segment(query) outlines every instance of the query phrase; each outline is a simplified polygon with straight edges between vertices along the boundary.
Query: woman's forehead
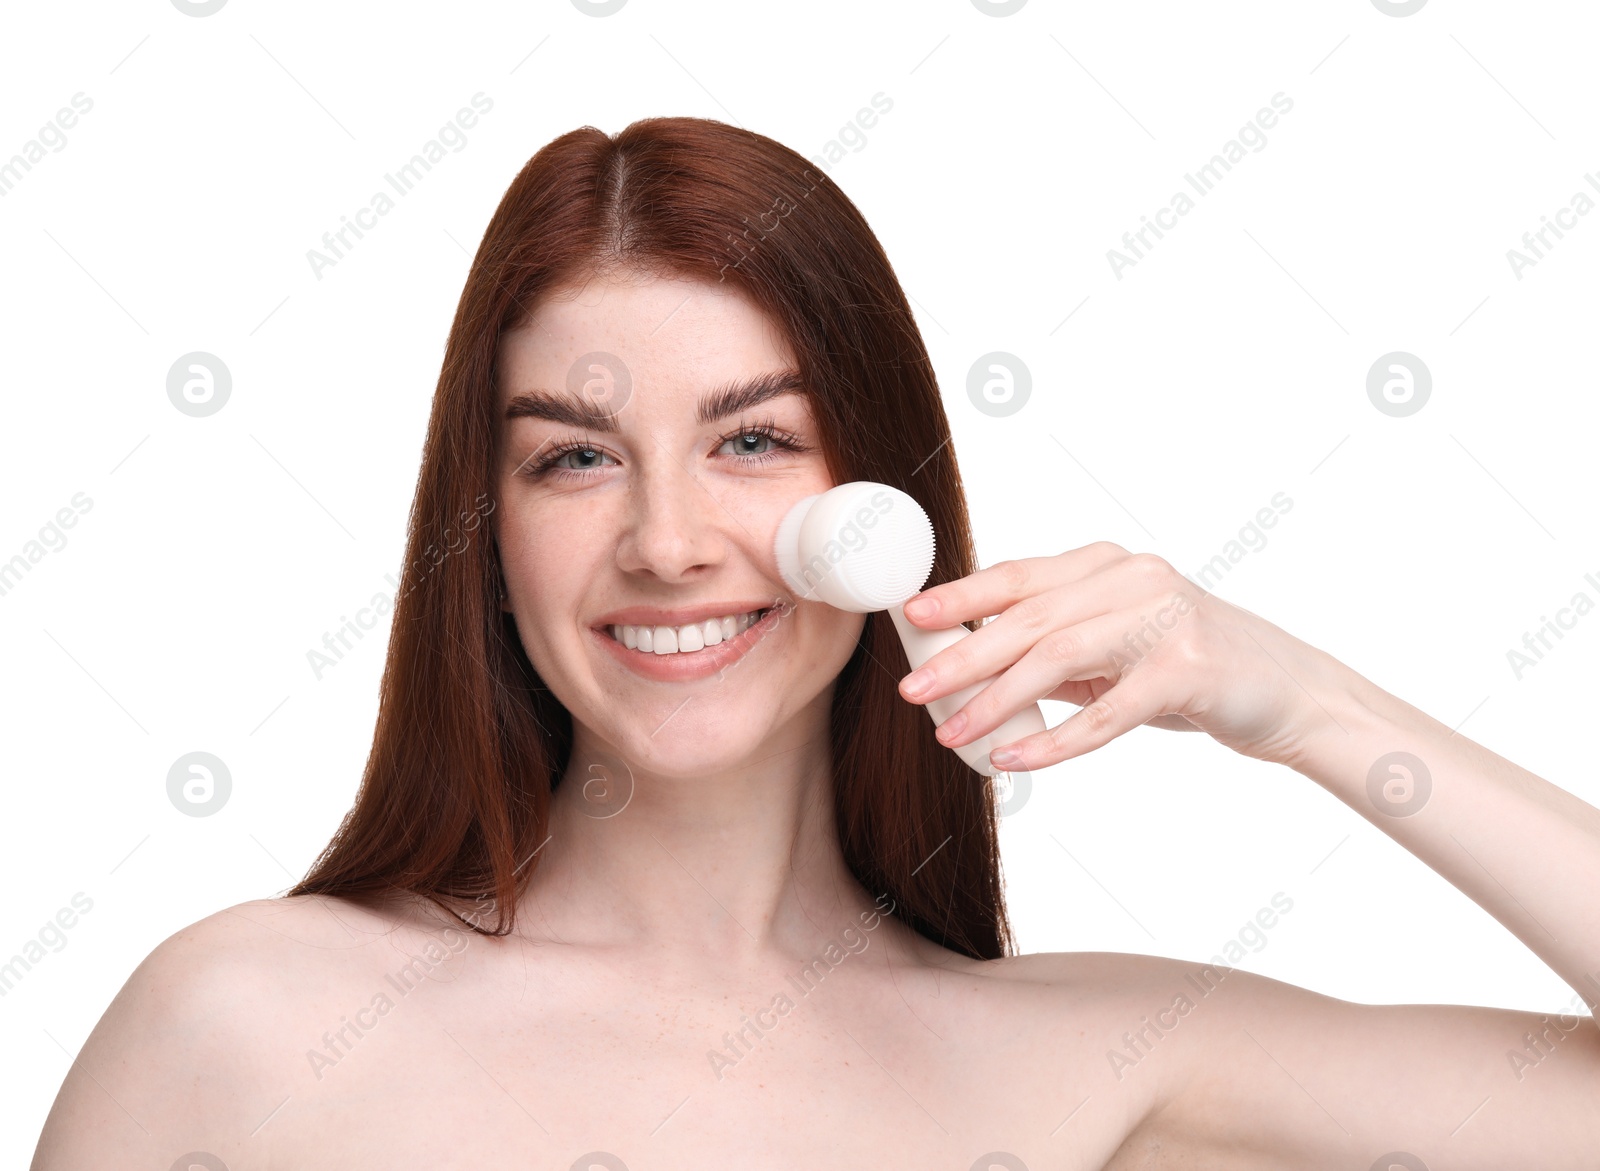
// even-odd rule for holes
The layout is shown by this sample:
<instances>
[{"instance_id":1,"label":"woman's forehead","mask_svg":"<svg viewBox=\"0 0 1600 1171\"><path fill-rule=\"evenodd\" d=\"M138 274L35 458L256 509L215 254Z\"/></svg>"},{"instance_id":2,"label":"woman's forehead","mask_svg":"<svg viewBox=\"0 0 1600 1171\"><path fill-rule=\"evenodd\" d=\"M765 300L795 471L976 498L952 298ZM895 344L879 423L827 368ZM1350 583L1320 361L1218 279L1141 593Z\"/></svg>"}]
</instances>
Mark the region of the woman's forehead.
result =
<instances>
[{"instance_id":1,"label":"woman's forehead","mask_svg":"<svg viewBox=\"0 0 1600 1171\"><path fill-rule=\"evenodd\" d=\"M534 332L557 336L615 330L635 340L660 334L679 335L710 323L757 325L765 319L743 290L732 284L685 276L664 277L628 274L590 277L580 283L567 283L542 295L525 323L516 332Z\"/></svg>"},{"instance_id":2,"label":"woman's forehead","mask_svg":"<svg viewBox=\"0 0 1600 1171\"><path fill-rule=\"evenodd\" d=\"M526 322L501 336L498 366L500 400L507 405L520 393L578 393L597 384L615 385L655 397L699 394L753 374L795 368L793 352L779 330L746 297L729 287L698 281L658 280L598 286L593 281L576 295L544 300Z\"/></svg>"}]
</instances>

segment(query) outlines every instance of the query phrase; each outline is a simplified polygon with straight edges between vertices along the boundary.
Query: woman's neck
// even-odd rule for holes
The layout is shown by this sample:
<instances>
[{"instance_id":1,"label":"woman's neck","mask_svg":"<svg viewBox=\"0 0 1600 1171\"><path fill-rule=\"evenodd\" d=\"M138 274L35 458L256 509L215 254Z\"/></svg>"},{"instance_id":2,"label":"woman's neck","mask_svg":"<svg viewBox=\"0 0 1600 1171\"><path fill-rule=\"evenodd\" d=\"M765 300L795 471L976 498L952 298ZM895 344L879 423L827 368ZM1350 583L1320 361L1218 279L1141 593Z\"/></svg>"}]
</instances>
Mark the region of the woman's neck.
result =
<instances>
[{"instance_id":1,"label":"woman's neck","mask_svg":"<svg viewBox=\"0 0 1600 1171\"><path fill-rule=\"evenodd\" d=\"M835 825L827 736L797 729L781 742L763 744L763 756L710 775L692 777L655 775L639 767L591 769L584 761L608 756L588 749L580 728L567 772L553 794L546 840L519 914L519 933L563 943L646 947L740 965L809 954L819 942L873 909L876 892L865 892L844 861Z\"/></svg>"}]
</instances>

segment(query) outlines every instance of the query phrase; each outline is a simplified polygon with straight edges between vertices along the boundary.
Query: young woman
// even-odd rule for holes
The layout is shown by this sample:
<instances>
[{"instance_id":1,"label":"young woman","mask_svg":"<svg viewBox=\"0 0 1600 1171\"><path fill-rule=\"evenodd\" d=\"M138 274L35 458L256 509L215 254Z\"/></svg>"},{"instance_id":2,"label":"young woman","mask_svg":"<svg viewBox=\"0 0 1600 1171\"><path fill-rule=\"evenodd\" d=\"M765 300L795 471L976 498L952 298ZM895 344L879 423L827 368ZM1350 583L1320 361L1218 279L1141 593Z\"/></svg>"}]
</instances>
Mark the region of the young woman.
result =
<instances>
[{"instance_id":1,"label":"young woman","mask_svg":"<svg viewBox=\"0 0 1600 1171\"><path fill-rule=\"evenodd\" d=\"M661 1169L718 1167L1089 1168L1592 1168L1600 1154L1600 1033L1584 1011L1600 994L1600 811L1459 735L1265 620L1201 592L1160 558L1104 543L976 571L959 477L932 368L890 264L859 213L834 184L777 142L715 122L667 117L637 122L612 139L589 127L552 141L519 174L487 228L453 322L424 452L371 754L355 806L312 872L286 897L233 906L165 940L132 975L71 1067L41 1140L34 1168L482 1166ZM1142 724L1204 731L1234 752L1286 765L1345 801L1487 909L1574 988L1572 1014L1434 1005L1360 1006L1216 964L1125 954L1014 954L1001 896L993 792L946 747L974 740L1041 696L1081 706L1066 723L1014 746L1030 771L1092 750ZM976 632L911 676L890 620L794 598L773 562L773 532L794 501L849 480L883 481L914 495L934 521L938 560L915 622ZM1001 677L936 732L919 705L999 671Z\"/></svg>"}]
</instances>

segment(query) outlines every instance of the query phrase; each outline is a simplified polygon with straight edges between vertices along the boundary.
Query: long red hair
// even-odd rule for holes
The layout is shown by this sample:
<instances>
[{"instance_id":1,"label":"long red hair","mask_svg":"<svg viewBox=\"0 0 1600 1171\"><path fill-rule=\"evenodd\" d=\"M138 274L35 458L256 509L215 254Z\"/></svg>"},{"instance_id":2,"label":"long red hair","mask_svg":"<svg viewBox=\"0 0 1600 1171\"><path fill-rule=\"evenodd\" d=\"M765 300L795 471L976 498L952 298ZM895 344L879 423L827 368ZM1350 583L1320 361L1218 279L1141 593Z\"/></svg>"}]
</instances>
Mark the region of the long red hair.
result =
<instances>
[{"instance_id":1,"label":"long red hair","mask_svg":"<svg viewBox=\"0 0 1600 1171\"><path fill-rule=\"evenodd\" d=\"M572 743L571 716L539 679L499 601L500 564L482 514L493 507L499 428L496 358L501 333L522 323L546 292L588 274L618 269L736 283L787 336L820 425L822 446L834 481L871 480L900 487L924 507L938 537L930 585L961 578L976 568L964 495L933 367L890 262L861 214L831 178L773 139L713 120L662 116L636 121L614 137L587 126L554 139L530 159L506 191L477 250L454 317L431 410L395 605L373 741L355 804L293 895L316 893L360 899L411 891L449 909L450 900L491 900L497 918L490 935L512 931L517 898L537 864L552 791L564 773ZM976 959L1015 952L1002 894L995 804L989 785L935 739L927 713L898 696L897 681L910 669L889 617L875 612L836 682L831 715L834 807L843 857L866 891L892 897L896 917L938 944Z\"/></svg>"}]
</instances>

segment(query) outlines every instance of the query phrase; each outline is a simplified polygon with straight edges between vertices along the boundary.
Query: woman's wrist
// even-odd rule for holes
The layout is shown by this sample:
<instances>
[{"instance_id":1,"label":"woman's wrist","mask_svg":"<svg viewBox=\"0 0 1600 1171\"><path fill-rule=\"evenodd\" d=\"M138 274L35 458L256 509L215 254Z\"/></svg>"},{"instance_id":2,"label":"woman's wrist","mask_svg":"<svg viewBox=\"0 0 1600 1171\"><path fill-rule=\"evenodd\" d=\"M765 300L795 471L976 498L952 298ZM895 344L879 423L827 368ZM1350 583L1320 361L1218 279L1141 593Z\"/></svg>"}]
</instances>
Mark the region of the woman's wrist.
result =
<instances>
[{"instance_id":1,"label":"woman's wrist","mask_svg":"<svg viewBox=\"0 0 1600 1171\"><path fill-rule=\"evenodd\" d=\"M1402 793L1407 757L1423 758L1429 746L1451 731L1418 709L1381 688L1333 657L1318 651L1325 669L1318 672L1321 683L1306 690L1307 704L1302 731L1277 759L1358 808L1372 800L1371 787L1388 788L1380 806L1402 806L1407 799Z\"/></svg>"}]
</instances>

